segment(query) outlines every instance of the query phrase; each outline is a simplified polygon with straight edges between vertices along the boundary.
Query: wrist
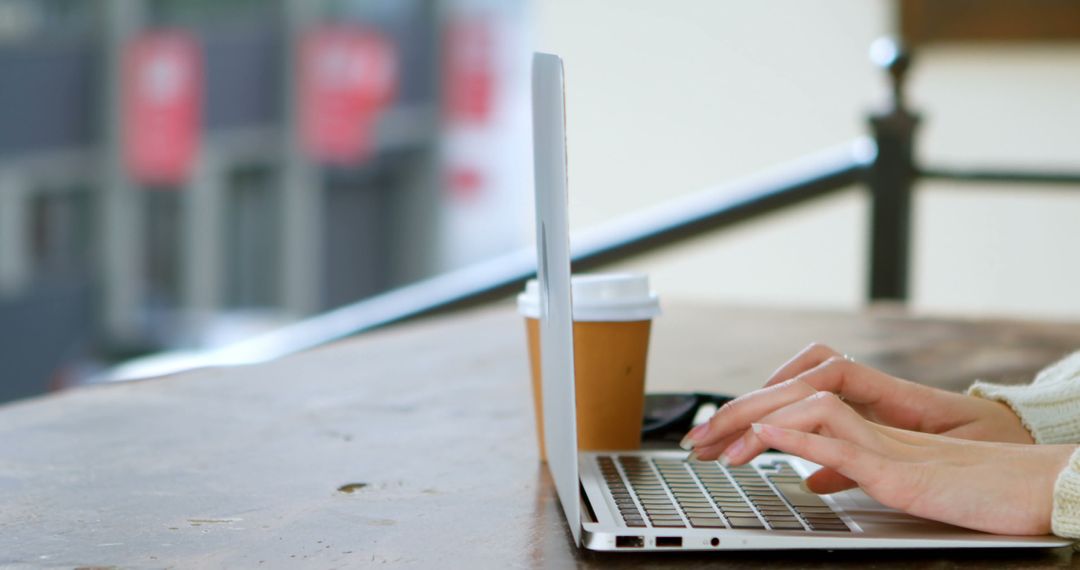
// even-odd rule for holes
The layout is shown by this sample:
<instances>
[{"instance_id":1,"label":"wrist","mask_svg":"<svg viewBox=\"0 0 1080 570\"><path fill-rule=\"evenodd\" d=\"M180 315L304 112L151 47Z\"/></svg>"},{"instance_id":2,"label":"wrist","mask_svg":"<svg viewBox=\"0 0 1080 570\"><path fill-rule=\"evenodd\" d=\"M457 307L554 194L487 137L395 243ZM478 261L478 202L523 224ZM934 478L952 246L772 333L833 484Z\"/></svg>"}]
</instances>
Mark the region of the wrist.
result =
<instances>
[{"instance_id":1,"label":"wrist","mask_svg":"<svg viewBox=\"0 0 1080 570\"><path fill-rule=\"evenodd\" d=\"M1036 443L1034 436L1013 408L1005 402L994 400L983 400L995 409L995 425L1000 426L997 440L1010 443L1031 444Z\"/></svg>"},{"instance_id":2,"label":"wrist","mask_svg":"<svg viewBox=\"0 0 1080 570\"><path fill-rule=\"evenodd\" d=\"M968 395L989 401L1007 405L1013 415L1020 421L1020 425L1038 444L1068 444L1080 441L1080 383L1073 383L1042 385L1000 385L977 382L968 389Z\"/></svg>"}]
</instances>

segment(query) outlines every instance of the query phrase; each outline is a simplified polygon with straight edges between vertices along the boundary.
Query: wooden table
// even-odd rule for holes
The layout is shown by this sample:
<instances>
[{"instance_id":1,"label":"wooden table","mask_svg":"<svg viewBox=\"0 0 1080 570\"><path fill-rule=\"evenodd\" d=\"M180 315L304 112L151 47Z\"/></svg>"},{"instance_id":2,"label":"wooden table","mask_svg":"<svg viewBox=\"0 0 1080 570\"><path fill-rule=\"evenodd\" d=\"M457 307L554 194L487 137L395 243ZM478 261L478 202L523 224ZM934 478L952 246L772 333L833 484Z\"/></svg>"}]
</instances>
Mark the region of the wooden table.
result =
<instances>
[{"instance_id":1,"label":"wooden table","mask_svg":"<svg viewBox=\"0 0 1080 570\"><path fill-rule=\"evenodd\" d=\"M522 323L508 304L393 328L262 366L198 371L170 378L73 390L0 408L0 567L349 567L382 565L425 568L592 567L646 564L653 567L890 566L1054 567L1072 565L1071 549L1008 554L994 552L862 553L708 553L671 556L585 553L574 549L546 473L537 462ZM1080 325L921 319L886 310L859 315L740 309L671 302L655 325L649 376L650 390L706 390L742 393L759 385L774 367L811 340L827 341L865 362L904 376L961 389L975 377L1027 381L1035 370L1080 345Z\"/></svg>"}]
</instances>

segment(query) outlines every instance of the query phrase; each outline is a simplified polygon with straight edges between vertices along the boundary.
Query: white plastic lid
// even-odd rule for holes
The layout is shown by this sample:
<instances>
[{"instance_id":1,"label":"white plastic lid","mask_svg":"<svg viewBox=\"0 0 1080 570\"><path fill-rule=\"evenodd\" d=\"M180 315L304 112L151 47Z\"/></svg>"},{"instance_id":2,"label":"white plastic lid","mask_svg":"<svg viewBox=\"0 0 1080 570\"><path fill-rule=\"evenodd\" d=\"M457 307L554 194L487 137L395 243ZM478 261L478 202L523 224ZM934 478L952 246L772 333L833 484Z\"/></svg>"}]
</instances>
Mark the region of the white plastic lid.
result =
<instances>
[{"instance_id":1,"label":"white plastic lid","mask_svg":"<svg viewBox=\"0 0 1080 570\"><path fill-rule=\"evenodd\" d=\"M575 321L605 322L610 321L634 321L649 320L660 314L658 295L649 289L648 275L633 273L600 274L573 276L571 280L573 311L573 317ZM525 291L519 294L517 298L519 312L526 317L539 319L540 315L538 282L534 279L527 282Z\"/></svg>"}]
</instances>

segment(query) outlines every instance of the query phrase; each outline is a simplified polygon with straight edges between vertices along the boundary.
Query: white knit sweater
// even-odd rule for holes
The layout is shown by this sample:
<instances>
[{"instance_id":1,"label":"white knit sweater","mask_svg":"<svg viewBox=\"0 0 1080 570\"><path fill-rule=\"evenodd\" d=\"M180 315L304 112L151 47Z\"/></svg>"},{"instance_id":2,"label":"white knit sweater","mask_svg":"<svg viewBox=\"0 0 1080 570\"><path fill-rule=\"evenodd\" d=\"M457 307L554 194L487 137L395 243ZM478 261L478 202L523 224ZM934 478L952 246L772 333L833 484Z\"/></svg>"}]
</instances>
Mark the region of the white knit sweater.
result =
<instances>
[{"instance_id":1,"label":"white knit sweater","mask_svg":"<svg viewBox=\"0 0 1080 570\"><path fill-rule=\"evenodd\" d=\"M969 388L968 393L978 397L1004 402L1013 409L1036 442L1042 444L1080 444L1080 350L1041 371L1030 385L1001 385L977 382ZM1054 489L1052 527L1054 534L1065 537L1080 538L1080 447L1071 457L1067 466L1057 478Z\"/></svg>"}]
</instances>

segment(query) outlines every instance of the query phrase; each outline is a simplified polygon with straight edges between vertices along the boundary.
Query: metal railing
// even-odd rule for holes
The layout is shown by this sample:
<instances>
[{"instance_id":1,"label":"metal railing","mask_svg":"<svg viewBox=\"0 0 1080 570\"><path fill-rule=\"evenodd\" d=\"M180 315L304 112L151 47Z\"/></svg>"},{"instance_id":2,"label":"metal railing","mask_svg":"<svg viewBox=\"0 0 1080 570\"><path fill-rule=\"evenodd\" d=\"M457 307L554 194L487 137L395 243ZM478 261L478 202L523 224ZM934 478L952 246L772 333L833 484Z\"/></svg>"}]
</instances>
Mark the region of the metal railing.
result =
<instances>
[{"instance_id":1,"label":"metal railing","mask_svg":"<svg viewBox=\"0 0 1080 570\"><path fill-rule=\"evenodd\" d=\"M757 175L679 199L574 236L572 240L572 262L575 271L584 271L651 252L701 234L722 229L852 187L862 181L875 156L872 140L859 139L847 145L821 152ZM356 334L413 318L468 307L508 297L521 290L536 271L536 251L527 248L383 293L220 349L202 352L169 353L141 358L111 370L103 380L124 380L164 375L195 368L247 364L270 360L315 347Z\"/></svg>"},{"instance_id":2,"label":"metal railing","mask_svg":"<svg viewBox=\"0 0 1080 570\"><path fill-rule=\"evenodd\" d=\"M907 301L911 208L914 184L921 179L1080 186L1080 173L934 168L919 168L914 159L915 135L919 120L904 104L904 80L911 56L896 42L875 46L877 62L892 78L892 97L886 110L869 117L873 137L807 157L764 174L728 184L654 208L572 238L574 271L593 269L786 209L855 185L864 185L871 199L869 301ZM316 316L222 349L202 353L174 354L144 358L112 370L106 379L115 380L155 376L198 367L244 364L274 359L387 325L435 313L472 306L512 295L535 273L535 252L521 250L489 261L412 284Z\"/></svg>"}]
</instances>

